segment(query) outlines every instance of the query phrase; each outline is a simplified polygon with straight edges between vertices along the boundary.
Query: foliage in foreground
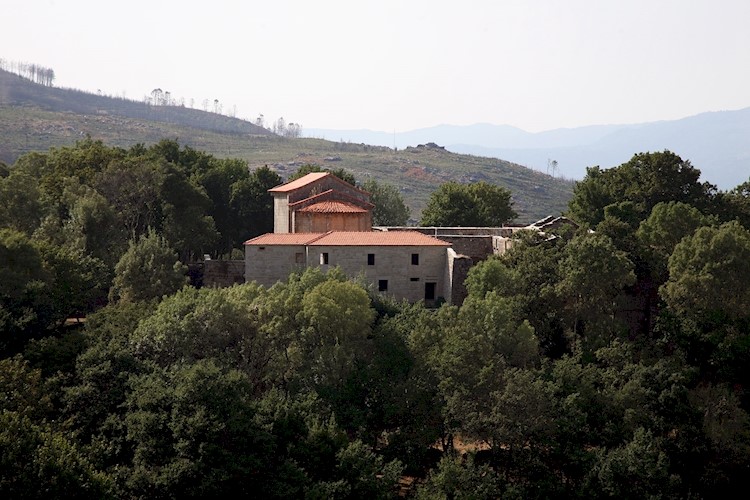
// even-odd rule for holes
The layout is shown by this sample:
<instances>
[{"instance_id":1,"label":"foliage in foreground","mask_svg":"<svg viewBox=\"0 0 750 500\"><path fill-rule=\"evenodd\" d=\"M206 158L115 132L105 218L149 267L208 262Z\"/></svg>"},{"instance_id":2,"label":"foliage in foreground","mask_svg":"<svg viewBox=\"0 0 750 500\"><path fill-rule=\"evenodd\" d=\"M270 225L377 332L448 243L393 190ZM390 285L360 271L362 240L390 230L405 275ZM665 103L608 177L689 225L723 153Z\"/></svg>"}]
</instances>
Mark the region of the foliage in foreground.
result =
<instances>
[{"instance_id":1,"label":"foliage in foreground","mask_svg":"<svg viewBox=\"0 0 750 500\"><path fill-rule=\"evenodd\" d=\"M433 309L394 302L348 279L339 271L308 270L268 289L252 283L221 289L195 289L174 281L169 288L113 302L88 315L84 329L64 332L53 326L72 308L85 308L89 302L65 302L65 290L96 289L98 281L68 253L56 254L21 224L0 231L0 251L17 259L0 286L5 356L0 362L0 495L11 497L204 497L216 494L292 498L389 498L397 495L397 481L405 475L417 478L409 493L415 498L686 497L730 496L748 486L746 470L750 465L750 367L747 265L750 249L746 189L721 194L698 184L692 168L673 154L640 155L613 173L594 172L581 183L572 211L581 214L582 230L520 236L509 253L474 266L467 281L469 296L462 305ZM162 240L143 237L147 255L166 255ZM170 253L162 268L168 277L177 257ZM649 180L634 190L632 171ZM49 224L45 234L73 230ZM121 287L135 286L136 280L122 278ZM111 262L102 248L98 262ZM77 242L97 240L91 232ZM662 177L676 168L680 176Z\"/></svg>"}]
</instances>

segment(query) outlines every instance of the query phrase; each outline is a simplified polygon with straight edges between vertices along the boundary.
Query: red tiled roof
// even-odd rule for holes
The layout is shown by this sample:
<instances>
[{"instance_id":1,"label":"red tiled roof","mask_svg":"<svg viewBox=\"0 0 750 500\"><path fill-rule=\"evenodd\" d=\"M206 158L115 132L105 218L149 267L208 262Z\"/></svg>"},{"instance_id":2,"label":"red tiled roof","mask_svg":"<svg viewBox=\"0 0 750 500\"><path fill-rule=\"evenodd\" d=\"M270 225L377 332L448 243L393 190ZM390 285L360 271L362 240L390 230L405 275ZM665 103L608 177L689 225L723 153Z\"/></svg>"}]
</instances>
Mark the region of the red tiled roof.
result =
<instances>
[{"instance_id":1,"label":"red tiled roof","mask_svg":"<svg viewBox=\"0 0 750 500\"><path fill-rule=\"evenodd\" d=\"M340 201L323 201L307 206L297 211L300 212L329 213L368 213L365 209L358 207L354 204Z\"/></svg>"},{"instance_id":2,"label":"red tiled roof","mask_svg":"<svg viewBox=\"0 0 750 500\"><path fill-rule=\"evenodd\" d=\"M339 201L351 200L347 203L352 203L355 205L365 205L374 208L374 204L370 202L361 200L333 189L327 190L309 197L289 204L289 207L293 209L297 206L305 204L309 204L318 198L325 198L332 194L337 198L342 199ZM370 194L360 190L363 193Z\"/></svg>"},{"instance_id":3,"label":"red tiled roof","mask_svg":"<svg viewBox=\"0 0 750 500\"><path fill-rule=\"evenodd\" d=\"M325 235L325 233L268 233L249 240L244 243L246 245L306 245L318 238Z\"/></svg>"},{"instance_id":4,"label":"red tiled roof","mask_svg":"<svg viewBox=\"0 0 750 500\"><path fill-rule=\"evenodd\" d=\"M303 187L311 183L319 180L331 174L328 172L313 172L295 180L268 190L272 193L281 192L289 192Z\"/></svg>"},{"instance_id":5,"label":"red tiled roof","mask_svg":"<svg viewBox=\"0 0 750 500\"><path fill-rule=\"evenodd\" d=\"M382 232L375 231L365 232L350 232L338 231L328 233L306 244L317 246L443 246L447 247L451 244L430 236L414 231Z\"/></svg>"}]
</instances>

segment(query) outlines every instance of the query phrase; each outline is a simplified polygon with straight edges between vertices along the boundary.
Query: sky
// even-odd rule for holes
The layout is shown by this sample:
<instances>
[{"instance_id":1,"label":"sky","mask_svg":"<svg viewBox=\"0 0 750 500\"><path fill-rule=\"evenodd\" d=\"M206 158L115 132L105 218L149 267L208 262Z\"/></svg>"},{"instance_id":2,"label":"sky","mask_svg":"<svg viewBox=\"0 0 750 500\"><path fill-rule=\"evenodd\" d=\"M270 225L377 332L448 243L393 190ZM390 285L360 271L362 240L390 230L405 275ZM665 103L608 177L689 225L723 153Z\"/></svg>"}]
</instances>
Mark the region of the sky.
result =
<instances>
[{"instance_id":1,"label":"sky","mask_svg":"<svg viewBox=\"0 0 750 500\"><path fill-rule=\"evenodd\" d=\"M205 99L221 102L224 112L236 109L236 116L253 120L262 113L267 123L282 117L305 128L360 129L400 132L442 124L465 125L484 123L515 126L530 132L590 125L637 123L676 119L708 111L732 110L750 107L750 0L245 0L136 0L120 1L82 0L0 0L0 59L36 63L55 70L55 85L141 100L157 87L200 108Z\"/></svg>"}]
</instances>

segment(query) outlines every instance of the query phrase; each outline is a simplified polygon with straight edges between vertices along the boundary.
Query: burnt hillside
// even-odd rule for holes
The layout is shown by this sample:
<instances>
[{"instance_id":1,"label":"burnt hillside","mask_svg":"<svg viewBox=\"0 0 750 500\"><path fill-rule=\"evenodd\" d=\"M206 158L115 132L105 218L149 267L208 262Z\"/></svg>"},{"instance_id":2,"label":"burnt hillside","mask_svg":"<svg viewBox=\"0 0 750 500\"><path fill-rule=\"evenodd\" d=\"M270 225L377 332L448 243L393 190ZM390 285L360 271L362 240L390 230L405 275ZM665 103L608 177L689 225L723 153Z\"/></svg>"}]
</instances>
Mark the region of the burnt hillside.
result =
<instances>
[{"instance_id":1,"label":"burnt hillside","mask_svg":"<svg viewBox=\"0 0 750 500\"><path fill-rule=\"evenodd\" d=\"M0 70L0 107L25 106L36 107L46 111L65 112L86 115L113 115L140 120L165 123L220 133L251 135L271 135L270 131L244 120L181 106L155 106L133 100L94 94L78 90L52 87L39 84L5 70Z\"/></svg>"}]
</instances>

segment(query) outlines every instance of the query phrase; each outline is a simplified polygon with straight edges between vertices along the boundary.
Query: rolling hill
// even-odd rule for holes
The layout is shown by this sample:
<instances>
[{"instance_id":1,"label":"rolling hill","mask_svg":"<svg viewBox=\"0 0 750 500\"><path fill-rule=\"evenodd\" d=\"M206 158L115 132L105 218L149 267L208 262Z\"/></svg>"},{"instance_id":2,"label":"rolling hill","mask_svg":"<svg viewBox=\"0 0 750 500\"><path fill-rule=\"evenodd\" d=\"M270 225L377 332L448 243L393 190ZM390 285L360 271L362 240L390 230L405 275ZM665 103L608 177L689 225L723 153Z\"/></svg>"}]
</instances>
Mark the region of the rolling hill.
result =
<instances>
[{"instance_id":1,"label":"rolling hill","mask_svg":"<svg viewBox=\"0 0 750 500\"><path fill-rule=\"evenodd\" d=\"M267 164L285 177L305 163L350 170L358 179L372 177L398 186L416 219L432 191L445 181L472 182L482 180L504 186L511 190L519 222L530 222L551 214L557 215L564 211L572 194L573 183L499 159L452 153L434 143L397 150L386 147L310 138L283 138L243 120L178 106L151 106L144 103L39 85L8 72L0 71L0 160L10 164L23 153L74 144L77 139L89 136L111 145L126 147L139 143L150 144L165 138L176 139L182 144L222 157L245 159L252 169Z\"/></svg>"},{"instance_id":2,"label":"rolling hill","mask_svg":"<svg viewBox=\"0 0 750 500\"><path fill-rule=\"evenodd\" d=\"M619 165L627 161L637 152L671 150L687 160L702 171L702 179L717 185L720 189L730 189L750 178L750 107L745 109L704 113L682 119L632 125L602 125L531 133L505 125L478 124L467 126L443 125L396 134L363 130L333 130L315 129L305 131L310 136L401 147L417 144L429 139L445 145L448 150L458 153L500 158L546 172L548 160L557 160L560 174L568 178L583 179L587 167L596 165L606 168Z\"/></svg>"}]
</instances>

